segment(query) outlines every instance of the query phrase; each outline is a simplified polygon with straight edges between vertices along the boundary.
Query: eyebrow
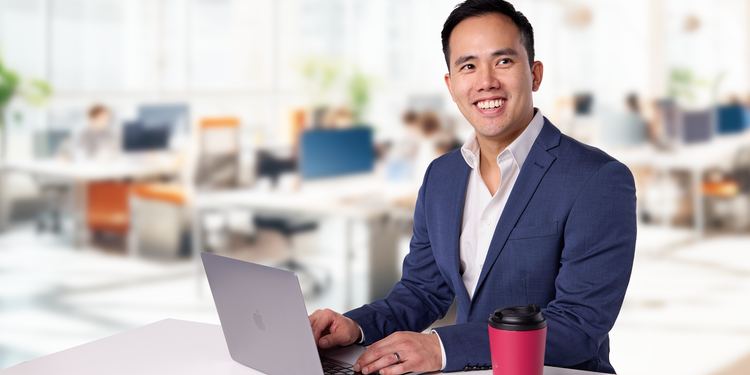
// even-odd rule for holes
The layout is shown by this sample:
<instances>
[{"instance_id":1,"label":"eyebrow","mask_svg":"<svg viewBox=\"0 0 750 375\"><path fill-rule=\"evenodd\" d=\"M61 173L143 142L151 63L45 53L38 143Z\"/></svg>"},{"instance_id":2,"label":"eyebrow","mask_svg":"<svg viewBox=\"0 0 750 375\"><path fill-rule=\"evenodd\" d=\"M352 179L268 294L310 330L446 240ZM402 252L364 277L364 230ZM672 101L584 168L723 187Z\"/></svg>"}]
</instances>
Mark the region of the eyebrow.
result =
<instances>
[{"instance_id":1,"label":"eyebrow","mask_svg":"<svg viewBox=\"0 0 750 375\"><path fill-rule=\"evenodd\" d=\"M511 48L505 48L496 51L491 54L492 57L505 56L519 56L518 52ZM476 55L464 55L455 60L454 66L458 66L468 61L476 59Z\"/></svg>"}]
</instances>

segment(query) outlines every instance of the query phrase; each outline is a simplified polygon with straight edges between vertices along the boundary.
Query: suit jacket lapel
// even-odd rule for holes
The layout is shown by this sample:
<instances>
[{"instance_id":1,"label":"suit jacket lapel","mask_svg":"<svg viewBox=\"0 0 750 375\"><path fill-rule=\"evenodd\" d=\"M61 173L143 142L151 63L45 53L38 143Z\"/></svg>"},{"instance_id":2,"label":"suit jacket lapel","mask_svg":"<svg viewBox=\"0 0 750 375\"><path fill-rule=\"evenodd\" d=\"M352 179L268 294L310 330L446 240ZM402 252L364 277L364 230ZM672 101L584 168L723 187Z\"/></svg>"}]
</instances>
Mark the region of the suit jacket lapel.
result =
<instances>
[{"instance_id":1,"label":"suit jacket lapel","mask_svg":"<svg viewBox=\"0 0 750 375\"><path fill-rule=\"evenodd\" d=\"M459 149L456 156L453 161L455 163L452 167L448 169L451 178L450 183L443 185L446 189L441 192L441 196L447 197L444 201L447 205L444 210L448 215L446 219L446 231L438 235L441 239L442 244L444 244L446 265L449 267L451 281L454 291L459 299L467 303L470 301L460 273L460 236L462 224L463 209L465 200L467 184L471 169L464 160ZM459 170L459 174L454 172Z\"/></svg>"},{"instance_id":2,"label":"suit jacket lapel","mask_svg":"<svg viewBox=\"0 0 750 375\"><path fill-rule=\"evenodd\" d=\"M547 151L559 145L561 132L546 119L542 129L530 151L524 163L499 220L494 233L483 268L480 274L474 295L478 293L489 272L502 250L513 228L524 211L542 179L556 158Z\"/></svg>"}]
</instances>

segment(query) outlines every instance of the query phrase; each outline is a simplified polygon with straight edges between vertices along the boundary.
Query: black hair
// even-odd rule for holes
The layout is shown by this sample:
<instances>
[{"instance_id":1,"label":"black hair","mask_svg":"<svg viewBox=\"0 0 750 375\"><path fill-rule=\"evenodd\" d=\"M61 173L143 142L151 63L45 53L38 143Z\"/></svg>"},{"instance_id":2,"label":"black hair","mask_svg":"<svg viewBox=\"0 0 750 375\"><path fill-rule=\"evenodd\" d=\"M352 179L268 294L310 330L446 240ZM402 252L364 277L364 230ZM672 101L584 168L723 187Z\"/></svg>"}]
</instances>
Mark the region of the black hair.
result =
<instances>
[{"instance_id":1,"label":"black hair","mask_svg":"<svg viewBox=\"0 0 750 375\"><path fill-rule=\"evenodd\" d=\"M442 42L442 47L448 69L450 73L450 57L449 40L453 30L459 23L468 18L481 16L494 13L501 14L509 17L519 30L520 43L525 47L528 57L530 67L534 61L534 43L533 28L529 21L521 12L515 10L514 5L502 0L467 0L457 5L445 21L441 34Z\"/></svg>"}]
</instances>

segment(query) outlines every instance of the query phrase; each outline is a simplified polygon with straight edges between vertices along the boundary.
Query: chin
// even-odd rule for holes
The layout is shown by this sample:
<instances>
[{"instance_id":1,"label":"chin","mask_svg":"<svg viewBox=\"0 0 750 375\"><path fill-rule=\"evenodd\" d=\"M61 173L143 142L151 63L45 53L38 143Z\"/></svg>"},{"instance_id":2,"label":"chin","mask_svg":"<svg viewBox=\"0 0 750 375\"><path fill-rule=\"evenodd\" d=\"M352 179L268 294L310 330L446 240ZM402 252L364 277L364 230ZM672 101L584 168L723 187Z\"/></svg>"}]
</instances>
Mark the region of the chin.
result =
<instances>
[{"instance_id":1,"label":"chin","mask_svg":"<svg viewBox=\"0 0 750 375\"><path fill-rule=\"evenodd\" d=\"M476 133L481 135L486 138L492 138L501 136L507 133L509 128L505 127L494 127L490 129L482 129L478 131L476 131Z\"/></svg>"}]
</instances>

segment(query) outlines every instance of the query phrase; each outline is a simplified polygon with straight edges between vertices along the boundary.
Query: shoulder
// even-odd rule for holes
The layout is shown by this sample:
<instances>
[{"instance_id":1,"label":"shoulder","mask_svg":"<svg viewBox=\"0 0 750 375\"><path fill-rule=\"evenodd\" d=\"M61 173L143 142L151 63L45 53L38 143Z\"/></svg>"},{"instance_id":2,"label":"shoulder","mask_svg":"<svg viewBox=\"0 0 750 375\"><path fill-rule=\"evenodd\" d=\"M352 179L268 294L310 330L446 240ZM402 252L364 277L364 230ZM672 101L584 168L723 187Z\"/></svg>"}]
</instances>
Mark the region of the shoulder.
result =
<instances>
[{"instance_id":1,"label":"shoulder","mask_svg":"<svg viewBox=\"0 0 750 375\"><path fill-rule=\"evenodd\" d=\"M597 147L585 144L571 137L561 133L561 138L558 153L559 157L575 160L576 162L595 165L601 165L617 160Z\"/></svg>"},{"instance_id":2,"label":"shoulder","mask_svg":"<svg viewBox=\"0 0 750 375\"><path fill-rule=\"evenodd\" d=\"M455 178L457 173L458 172L468 170L470 168L464 159L460 147L459 147L440 156L432 161L427 171L427 175L431 179L435 178L439 179L444 178Z\"/></svg>"},{"instance_id":3,"label":"shoulder","mask_svg":"<svg viewBox=\"0 0 750 375\"><path fill-rule=\"evenodd\" d=\"M619 161L602 150L593 146L585 144L569 136L559 132L551 123L547 123L559 134L559 142L547 151L556 158L552 170L565 174L568 178L584 182L589 178L596 174L616 174L632 181L632 175L629 169Z\"/></svg>"}]
</instances>

